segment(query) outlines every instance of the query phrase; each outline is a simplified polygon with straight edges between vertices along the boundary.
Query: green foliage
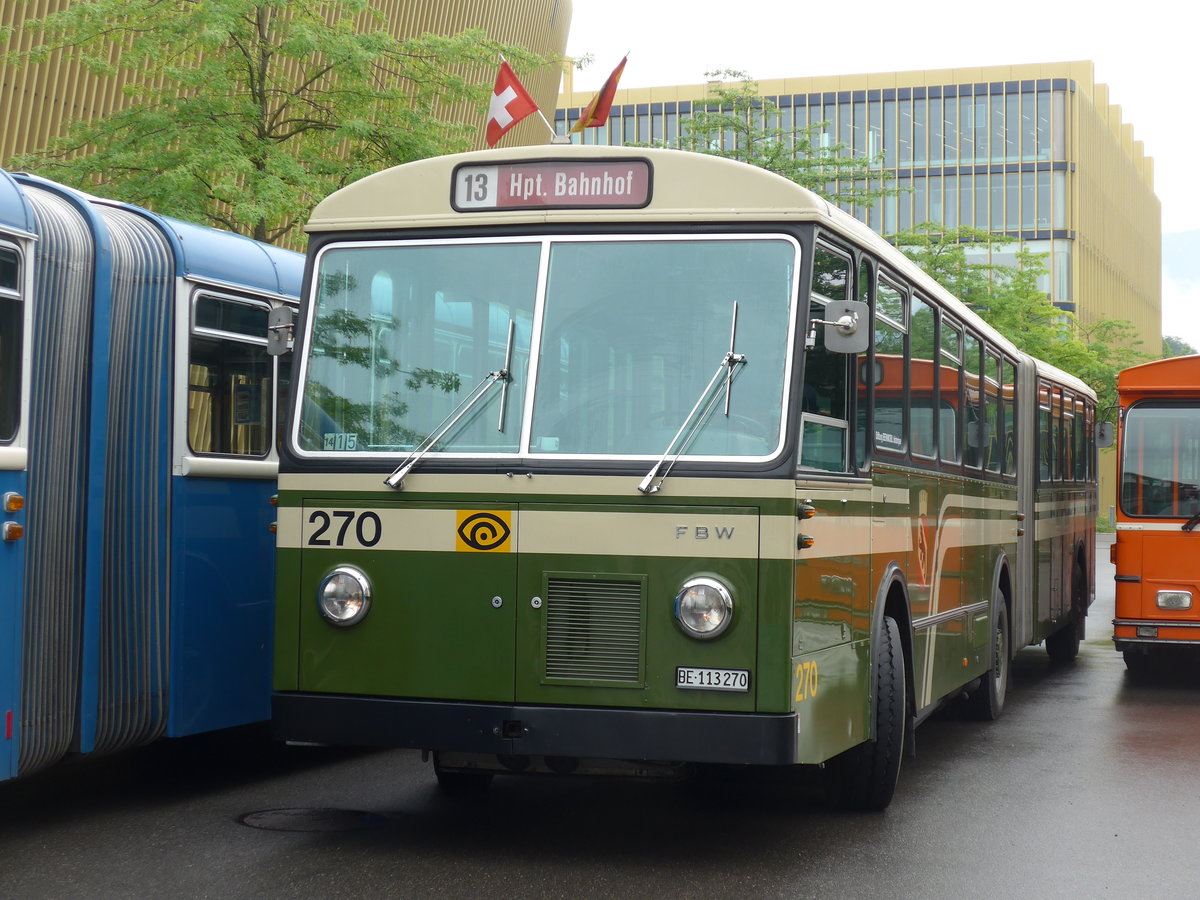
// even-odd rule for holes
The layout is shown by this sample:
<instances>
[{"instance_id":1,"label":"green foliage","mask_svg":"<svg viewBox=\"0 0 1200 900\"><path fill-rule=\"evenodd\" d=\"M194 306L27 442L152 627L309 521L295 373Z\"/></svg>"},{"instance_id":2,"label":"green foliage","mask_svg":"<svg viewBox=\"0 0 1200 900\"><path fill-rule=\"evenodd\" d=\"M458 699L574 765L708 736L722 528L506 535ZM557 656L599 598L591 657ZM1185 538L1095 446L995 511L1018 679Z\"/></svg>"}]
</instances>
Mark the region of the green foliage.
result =
<instances>
[{"instance_id":1,"label":"green foliage","mask_svg":"<svg viewBox=\"0 0 1200 900\"><path fill-rule=\"evenodd\" d=\"M468 148L477 126L444 122L439 111L449 104L473 102L483 111L501 51L521 70L545 62L526 51L492 41L479 31L398 39L381 30L382 16L369 0L75 0L64 9L26 24L42 32L43 42L28 54L4 57L4 65L36 63L60 47L100 76L124 71L132 80L125 89L133 105L100 120L76 122L53 146L9 162L10 167L39 171L62 181L189 220L200 221L271 242L294 241L314 204L337 188L371 173L399 163Z\"/></svg>"},{"instance_id":2,"label":"green foliage","mask_svg":"<svg viewBox=\"0 0 1200 900\"><path fill-rule=\"evenodd\" d=\"M851 155L844 144L824 141L827 135L831 136L829 123L815 123L803 128L784 127L780 108L769 99L759 96L757 83L740 71L725 69L706 73L710 80L710 96L693 101L692 116L681 120L681 134L676 148L736 160L765 168L842 205L854 204L871 207L881 196L896 194L897 190L887 187L893 175L879 166L879 158Z\"/></svg>"},{"instance_id":3,"label":"green foliage","mask_svg":"<svg viewBox=\"0 0 1200 900\"><path fill-rule=\"evenodd\" d=\"M1097 394L1101 409L1116 404L1116 374L1123 369L1151 359L1141 348L1133 324L1123 320L1102 320L1086 323L1074 314L1055 307L1038 283L1046 273L1043 254L1035 254L1022 247L1015 254L1016 266L970 262L966 247L975 242L1003 248L1012 239L966 227L944 232L936 223L924 223L913 230L891 236L894 243L914 262L1022 350L1084 380Z\"/></svg>"},{"instance_id":4,"label":"green foliage","mask_svg":"<svg viewBox=\"0 0 1200 900\"><path fill-rule=\"evenodd\" d=\"M1169 358L1179 356L1194 355L1199 351L1183 339L1173 336L1163 336L1162 354L1163 358Z\"/></svg>"}]
</instances>

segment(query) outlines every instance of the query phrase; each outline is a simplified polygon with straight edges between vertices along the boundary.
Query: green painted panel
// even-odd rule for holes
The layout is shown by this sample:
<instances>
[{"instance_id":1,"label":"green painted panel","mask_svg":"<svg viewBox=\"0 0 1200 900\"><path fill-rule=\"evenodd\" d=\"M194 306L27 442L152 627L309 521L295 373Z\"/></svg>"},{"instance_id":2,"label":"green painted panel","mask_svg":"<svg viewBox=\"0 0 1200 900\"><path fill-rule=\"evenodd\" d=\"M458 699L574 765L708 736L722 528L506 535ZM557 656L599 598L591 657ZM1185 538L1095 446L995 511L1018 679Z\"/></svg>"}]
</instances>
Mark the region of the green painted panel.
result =
<instances>
[{"instance_id":1,"label":"green painted panel","mask_svg":"<svg viewBox=\"0 0 1200 900\"><path fill-rule=\"evenodd\" d=\"M300 588L299 576L301 553L297 550L279 550L276 557L276 584L273 671L273 686L275 691L296 691L299 685L299 661L300 640L298 599Z\"/></svg>"},{"instance_id":2,"label":"green painted panel","mask_svg":"<svg viewBox=\"0 0 1200 900\"><path fill-rule=\"evenodd\" d=\"M619 549L605 556L521 552L517 644L517 699L521 702L674 709L755 710L758 600L758 510L751 507L642 506L521 503L518 546L533 543L525 523L559 521L552 514L585 512L587 517L561 517L594 534L603 534L605 545ZM685 635L674 618L674 598L686 580L696 576L713 576L729 586L734 599L734 621L728 630L713 640L698 640ZM751 689L744 692L680 689L676 685L677 666L749 670ZM611 621L617 598L635 596L637 626L615 635ZM564 630L554 617L555 596L580 596L574 621ZM619 641L636 644L636 658L609 659L605 647ZM644 556L646 545L667 540L678 555ZM727 546L747 547L750 555L735 559L724 556ZM571 651L559 650L564 640L570 643ZM619 678L605 675L615 667ZM587 532L577 539L588 542Z\"/></svg>"},{"instance_id":3,"label":"green painted panel","mask_svg":"<svg viewBox=\"0 0 1200 900\"><path fill-rule=\"evenodd\" d=\"M461 700L511 701L513 697L513 641L516 613L514 590L518 557L510 552L455 552L377 551L331 547L306 547L302 555L299 593L300 689L314 692ZM357 565L371 580L374 591L370 612L361 623L347 628L331 625L319 613L316 600L320 582L336 565ZM437 504L416 504L420 509L454 510ZM502 511L503 507L475 504L474 509Z\"/></svg>"},{"instance_id":4,"label":"green painted panel","mask_svg":"<svg viewBox=\"0 0 1200 900\"><path fill-rule=\"evenodd\" d=\"M871 651L869 641L855 641L796 657L792 661L792 691L797 718L797 763L820 763L865 740L869 735Z\"/></svg>"}]
</instances>

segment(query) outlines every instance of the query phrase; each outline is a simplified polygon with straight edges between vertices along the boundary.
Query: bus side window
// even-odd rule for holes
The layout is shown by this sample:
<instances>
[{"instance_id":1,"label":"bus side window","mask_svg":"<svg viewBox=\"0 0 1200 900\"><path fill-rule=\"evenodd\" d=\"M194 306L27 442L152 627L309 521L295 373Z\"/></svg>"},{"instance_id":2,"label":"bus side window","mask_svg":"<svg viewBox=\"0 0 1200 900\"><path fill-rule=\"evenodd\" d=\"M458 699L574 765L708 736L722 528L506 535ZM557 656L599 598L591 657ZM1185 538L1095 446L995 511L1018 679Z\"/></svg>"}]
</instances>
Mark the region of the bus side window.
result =
<instances>
[{"instance_id":1,"label":"bus side window","mask_svg":"<svg viewBox=\"0 0 1200 900\"><path fill-rule=\"evenodd\" d=\"M824 328L811 330L814 343L806 349L802 401L800 467L842 472L849 469L848 424L849 401L848 382L850 361L846 354L831 352L824 347ZM850 280L850 259L819 246L814 252L813 271L809 312L810 321L826 318L825 308L827 301L849 300Z\"/></svg>"},{"instance_id":2,"label":"bus side window","mask_svg":"<svg viewBox=\"0 0 1200 900\"><path fill-rule=\"evenodd\" d=\"M1003 445L1001 403L1001 370L999 357L988 351L985 355L985 368L983 380L985 409L984 422L984 431L981 441L984 467L989 471L997 473L1001 471L1001 453Z\"/></svg>"},{"instance_id":3,"label":"bus side window","mask_svg":"<svg viewBox=\"0 0 1200 900\"><path fill-rule=\"evenodd\" d=\"M909 374L904 360L907 341L906 314L907 309L906 292L881 277L876 288L876 311L874 336L875 366L874 440L876 449L893 453L902 453L906 446L904 438L907 428L907 411L905 397Z\"/></svg>"},{"instance_id":4,"label":"bus side window","mask_svg":"<svg viewBox=\"0 0 1200 900\"><path fill-rule=\"evenodd\" d=\"M1072 394L1064 392L1063 396L1061 417L1062 423L1062 438L1060 446L1060 468L1061 478L1068 481L1074 479L1074 459L1075 399Z\"/></svg>"},{"instance_id":5,"label":"bus side window","mask_svg":"<svg viewBox=\"0 0 1200 900\"><path fill-rule=\"evenodd\" d=\"M1051 415L1050 411L1051 395L1049 386L1043 382L1039 382L1038 391L1038 411L1037 438L1039 465L1039 481L1046 482L1051 478L1051 454L1050 429Z\"/></svg>"},{"instance_id":6,"label":"bus side window","mask_svg":"<svg viewBox=\"0 0 1200 900\"><path fill-rule=\"evenodd\" d=\"M868 409L874 390L874 380L868 380L871 369L870 362L870 348L858 355L856 366L856 390L855 415L856 419L855 442L855 455L857 467L861 470L866 469L868 462ZM857 282L857 299L874 309L875 288L873 267L868 261L864 260L860 263Z\"/></svg>"},{"instance_id":7,"label":"bus side window","mask_svg":"<svg viewBox=\"0 0 1200 900\"><path fill-rule=\"evenodd\" d=\"M981 412L982 386L981 355L981 345L979 339L968 331L964 335L963 380L964 384L963 398L964 424L965 429L964 464L976 468L980 467L982 463L984 428Z\"/></svg>"},{"instance_id":8,"label":"bus side window","mask_svg":"<svg viewBox=\"0 0 1200 900\"><path fill-rule=\"evenodd\" d=\"M19 292L20 284L19 258L15 250L7 247L0 247L0 443L12 441L16 436L20 420L20 411L24 309Z\"/></svg>"},{"instance_id":9,"label":"bus side window","mask_svg":"<svg viewBox=\"0 0 1200 900\"><path fill-rule=\"evenodd\" d=\"M1003 365L1003 379L1001 389L1003 404L1003 446L1004 450L1003 471L1006 475L1016 476L1017 404L1017 376L1015 364L1006 358Z\"/></svg>"},{"instance_id":10,"label":"bus side window","mask_svg":"<svg viewBox=\"0 0 1200 900\"><path fill-rule=\"evenodd\" d=\"M910 380L911 452L916 457L933 458L936 454L937 369L936 364L937 357L935 308L914 295L911 299L910 329L908 370Z\"/></svg>"},{"instance_id":11,"label":"bus side window","mask_svg":"<svg viewBox=\"0 0 1200 900\"><path fill-rule=\"evenodd\" d=\"M262 457L268 454L274 438L273 424L274 409L273 360L266 350L268 303L200 294L194 301L188 363L188 445L196 453Z\"/></svg>"},{"instance_id":12,"label":"bus side window","mask_svg":"<svg viewBox=\"0 0 1200 900\"><path fill-rule=\"evenodd\" d=\"M944 463L959 464L962 458L961 411L963 404L961 369L963 333L959 325L943 315L940 330L940 363L938 377L940 402L939 443L941 459Z\"/></svg>"}]
</instances>

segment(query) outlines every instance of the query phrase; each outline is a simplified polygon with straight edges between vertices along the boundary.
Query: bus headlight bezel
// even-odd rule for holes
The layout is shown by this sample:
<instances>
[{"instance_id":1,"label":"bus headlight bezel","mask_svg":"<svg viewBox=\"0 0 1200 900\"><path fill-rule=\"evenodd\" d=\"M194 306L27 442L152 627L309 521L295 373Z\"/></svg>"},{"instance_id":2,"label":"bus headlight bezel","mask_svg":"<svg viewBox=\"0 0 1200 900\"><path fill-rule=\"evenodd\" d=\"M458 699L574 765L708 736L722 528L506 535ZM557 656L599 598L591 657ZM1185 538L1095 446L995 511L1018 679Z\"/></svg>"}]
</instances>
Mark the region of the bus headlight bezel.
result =
<instances>
[{"instance_id":1,"label":"bus headlight bezel","mask_svg":"<svg viewBox=\"0 0 1200 900\"><path fill-rule=\"evenodd\" d=\"M345 565L334 568L321 582L317 592L317 605L324 619L331 624L340 628L350 627L362 621L370 611L372 595L370 579L361 570L354 566Z\"/></svg>"},{"instance_id":2,"label":"bus headlight bezel","mask_svg":"<svg viewBox=\"0 0 1200 900\"><path fill-rule=\"evenodd\" d=\"M674 613L676 621L682 631L690 637L700 640L710 640L726 632L732 623L734 614L734 603L732 593L728 586L718 579L710 576L696 576L685 581L676 595L674 602Z\"/></svg>"}]
</instances>

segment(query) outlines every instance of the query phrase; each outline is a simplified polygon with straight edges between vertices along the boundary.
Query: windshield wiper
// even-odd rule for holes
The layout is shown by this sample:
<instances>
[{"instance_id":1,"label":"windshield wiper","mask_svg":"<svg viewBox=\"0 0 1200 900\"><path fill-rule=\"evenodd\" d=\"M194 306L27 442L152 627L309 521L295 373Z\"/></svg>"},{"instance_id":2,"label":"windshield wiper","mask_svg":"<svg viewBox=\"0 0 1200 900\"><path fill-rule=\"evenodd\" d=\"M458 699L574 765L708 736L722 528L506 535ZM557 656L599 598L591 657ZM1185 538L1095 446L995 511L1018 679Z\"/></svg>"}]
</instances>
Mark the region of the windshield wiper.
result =
<instances>
[{"instance_id":1,"label":"windshield wiper","mask_svg":"<svg viewBox=\"0 0 1200 900\"><path fill-rule=\"evenodd\" d=\"M397 469L384 480L386 485L398 490L403 489L405 477L432 447L439 440L483 398L495 384L501 383L502 387L498 431L503 432L505 423L505 414L508 386L512 379L510 369L515 328L515 321L510 319L504 365L501 369L489 373L451 412L430 434L414 448Z\"/></svg>"},{"instance_id":2,"label":"windshield wiper","mask_svg":"<svg viewBox=\"0 0 1200 900\"><path fill-rule=\"evenodd\" d=\"M1181 526L1181 530L1187 532L1193 531L1200 523L1200 513L1198 513Z\"/></svg>"},{"instance_id":3,"label":"windshield wiper","mask_svg":"<svg viewBox=\"0 0 1200 900\"><path fill-rule=\"evenodd\" d=\"M738 304L735 300L733 305L730 346L714 374L660 458L639 484L637 490L644 494L657 493L676 462L699 433L721 394L719 389L713 390L724 378L724 415L729 416L732 383L739 366L747 364L746 356L735 352ZM660 471L661 475L656 483L652 483Z\"/></svg>"}]
</instances>

